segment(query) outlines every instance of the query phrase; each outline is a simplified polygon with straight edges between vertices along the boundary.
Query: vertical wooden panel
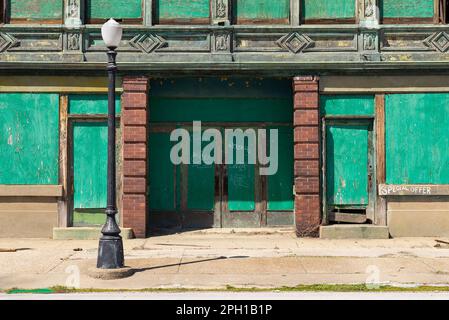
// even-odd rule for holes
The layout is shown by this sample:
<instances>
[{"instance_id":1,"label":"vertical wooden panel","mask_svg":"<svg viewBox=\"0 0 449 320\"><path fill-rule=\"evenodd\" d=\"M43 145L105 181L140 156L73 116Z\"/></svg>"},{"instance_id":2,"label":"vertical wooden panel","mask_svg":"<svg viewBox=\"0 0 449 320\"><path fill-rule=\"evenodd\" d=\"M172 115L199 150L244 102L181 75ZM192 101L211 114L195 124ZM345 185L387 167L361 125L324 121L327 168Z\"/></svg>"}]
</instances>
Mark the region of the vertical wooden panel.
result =
<instances>
[{"instance_id":1,"label":"vertical wooden panel","mask_svg":"<svg viewBox=\"0 0 449 320\"><path fill-rule=\"evenodd\" d=\"M233 148L234 152L234 157L233 164L227 164L228 180L228 207L230 211L251 211L255 210L255 164L248 164L248 152L249 144L246 138L243 146L242 146L233 141L226 141L229 145L225 148ZM244 164L236 164L236 152L243 147L245 155Z\"/></svg>"},{"instance_id":2,"label":"vertical wooden panel","mask_svg":"<svg viewBox=\"0 0 449 320\"><path fill-rule=\"evenodd\" d=\"M233 0L233 16L238 24L266 23L273 24L289 24L290 8L290 0L279 0L275 1L269 0Z\"/></svg>"},{"instance_id":3,"label":"vertical wooden panel","mask_svg":"<svg viewBox=\"0 0 449 320\"><path fill-rule=\"evenodd\" d=\"M156 132L158 133L151 133L149 139L149 198L149 206L150 210L170 211L176 209L175 202L175 173L174 166L170 159L170 154L172 143L170 140L170 134L168 133Z\"/></svg>"},{"instance_id":4,"label":"vertical wooden panel","mask_svg":"<svg viewBox=\"0 0 449 320\"><path fill-rule=\"evenodd\" d=\"M10 17L11 21L42 20L53 20L62 21L63 15L63 0L11 0L10 3Z\"/></svg>"},{"instance_id":5,"label":"vertical wooden panel","mask_svg":"<svg viewBox=\"0 0 449 320\"><path fill-rule=\"evenodd\" d=\"M293 151L293 129L290 127L277 127L278 133L278 172L274 175L267 176L267 202L268 200L267 208L271 211L286 211L294 209L294 201L292 189L294 184L293 169L294 156Z\"/></svg>"},{"instance_id":6,"label":"vertical wooden panel","mask_svg":"<svg viewBox=\"0 0 449 320\"><path fill-rule=\"evenodd\" d=\"M391 184L449 184L449 137L448 133L449 123L449 94L429 93L431 94L395 94L387 95L385 103L386 133L386 183Z\"/></svg>"},{"instance_id":7,"label":"vertical wooden panel","mask_svg":"<svg viewBox=\"0 0 449 320\"><path fill-rule=\"evenodd\" d=\"M193 159L201 159L201 154L196 155L196 151L193 147L193 141L191 141L191 164L187 166L188 173L187 180L187 209L192 210L199 210L212 211L215 203L215 165L208 165L203 163L199 164L194 164ZM202 148L209 144L203 141Z\"/></svg>"},{"instance_id":8,"label":"vertical wooden panel","mask_svg":"<svg viewBox=\"0 0 449 320\"><path fill-rule=\"evenodd\" d=\"M327 199L327 205L368 205L368 187L368 125L358 125L336 124L334 125L328 125L326 129L326 167Z\"/></svg>"},{"instance_id":9,"label":"vertical wooden panel","mask_svg":"<svg viewBox=\"0 0 449 320\"><path fill-rule=\"evenodd\" d=\"M376 178L377 186L380 184L385 183L386 179L385 154L385 94L379 94L375 96L376 114ZM385 198L379 197L376 193L376 207L375 211L374 220L373 220L376 225L387 225L387 203ZM369 217L369 218L373 219L373 217Z\"/></svg>"},{"instance_id":10,"label":"vertical wooden panel","mask_svg":"<svg viewBox=\"0 0 449 320\"><path fill-rule=\"evenodd\" d=\"M73 146L74 194L74 209L97 209L106 207L107 193L107 122L75 122L73 129Z\"/></svg>"},{"instance_id":11,"label":"vertical wooden panel","mask_svg":"<svg viewBox=\"0 0 449 320\"><path fill-rule=\"evenodd\" d=\"M58 200L58 227L67 227L70 225L69 212L70 212L69 208L68 185L68 115L68 97L65 95L60 96L59 117L60 136L59 145L59 182L63 187L63 197Z\"/></svg>"},{"instance_id":12,"label":"vertical wooden panel","mask_svg":"<svg viewBox=\"0 0 449 320\"><path fill-rule=\"evenodd\" d=\"M376 134L377 138L376 145L376 157L377 159L376 163L377 183L380 184L385 183L386 172L385 171L385 94L380 94L376 96L375 100L376 102Z\"/></svg>"},{"instance_id":13,"label":"vertical wooden panel","mask_svg":"<svg viewBox=\"0 0 449 320\"><path fill-rule=\"evenodd\" d=\"M59 134L59 94L25 94L15 93L13 94L0 94L0 184L58 184Z\"/></svg>"}]
</instances>

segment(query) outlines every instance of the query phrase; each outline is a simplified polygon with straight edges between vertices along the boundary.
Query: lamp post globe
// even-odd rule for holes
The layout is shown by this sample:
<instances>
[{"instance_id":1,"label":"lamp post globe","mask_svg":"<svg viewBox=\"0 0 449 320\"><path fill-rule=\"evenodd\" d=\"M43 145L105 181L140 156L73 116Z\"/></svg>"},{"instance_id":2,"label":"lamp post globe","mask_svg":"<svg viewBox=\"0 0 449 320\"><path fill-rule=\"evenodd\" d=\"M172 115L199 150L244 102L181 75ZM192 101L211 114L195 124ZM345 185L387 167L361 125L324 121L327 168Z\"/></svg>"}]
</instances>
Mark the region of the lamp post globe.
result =
<instances>
[{"instance_id":1,"label":"lamp post globe","mask_svg":"<svg viewBox=\"0 0 449 320\"><path fill-rule=\"evenodd\" d=\"M105 211L106 215L106 221L101 231L102 235L99 241L97 268L106 269L119 269L124 267L124 258L123 243L120 234L121 231L116 222L117 209L116 204L116 137L115 130L116 132L115 95L115 81L117 68L116 59L117 54L115 50L119 45L122 35L122 28L119 23L111 18L102 27L101 31L104 42L108 49L107 53L108 59L107 69L109 82L108 83L108 153L107 176L107 206Z\"/></svg>"}]
</instances>

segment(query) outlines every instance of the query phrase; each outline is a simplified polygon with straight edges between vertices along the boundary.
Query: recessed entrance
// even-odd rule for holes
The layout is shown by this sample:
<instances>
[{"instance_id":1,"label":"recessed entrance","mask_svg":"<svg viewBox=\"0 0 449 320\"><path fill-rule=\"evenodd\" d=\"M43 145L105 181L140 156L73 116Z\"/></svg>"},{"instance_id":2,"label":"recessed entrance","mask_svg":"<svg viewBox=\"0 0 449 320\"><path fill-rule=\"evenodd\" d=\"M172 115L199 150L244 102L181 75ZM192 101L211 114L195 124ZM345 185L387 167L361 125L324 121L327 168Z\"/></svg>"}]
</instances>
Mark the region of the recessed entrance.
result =
<instances>
[{"instance_id":1,"label":"recessed entrance","mask_svg":"<svg viewBox=\"0 0 449 320\"><path fill-rule=\"evenodd\" d=\"M174 91L170 91L161 83L158 88L152 85L153 93L150 103L149 152L149 229L174 228L190 229L220 227L255 227L289 225L293 224L293 138L291 97L278 92L266 92L264 81L222 81L215 79L204 80L192 79L193 85L180 80L178 86L171 86ZM177 141L170 141L170 134L176 129L192 130L193 121L201 121L203 131L212 128L221 132L223 137L226 129L259 130L277 129L278 135L278 169L276 174L268 176L260 175L261 162L250 163L246 157L244 164L226 164L224 151L221 163L207 164L173 164L170 158L170 152ZM194 86L203 86L197 94L190 93ZM249 140L245 140L244 151L247 156ZM224 138L221 143L222 150L228 147ZM227 88L229 92L219 90L220 87ZM237 82L248 84L238 87ZM192 151L190 158L198 156ZM265 92L261 97L259 89ZM203 141L203 148L209 143ZM185 89L182 94L176 91ZM217 92L224 92L222 96ZM231 88L230 83L235 83Z\"/></svg>"}]
</instances>

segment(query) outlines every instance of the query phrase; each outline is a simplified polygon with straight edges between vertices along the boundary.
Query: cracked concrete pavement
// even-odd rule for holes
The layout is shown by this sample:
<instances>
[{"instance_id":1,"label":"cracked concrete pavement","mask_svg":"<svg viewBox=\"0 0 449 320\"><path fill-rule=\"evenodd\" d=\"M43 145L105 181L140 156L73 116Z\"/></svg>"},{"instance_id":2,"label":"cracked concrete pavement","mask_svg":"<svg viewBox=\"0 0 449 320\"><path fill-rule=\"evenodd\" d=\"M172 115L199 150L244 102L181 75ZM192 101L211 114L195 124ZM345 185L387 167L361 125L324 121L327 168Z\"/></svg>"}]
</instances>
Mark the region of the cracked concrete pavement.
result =
<instances>
[{"instance_id":1,"label":"cracked concrete pavement","mask_svg":"<svg viewBox=\"0 0 449 320\"><path fill-rule=\"evenodd\" d=\"M117 280L102 280L90 278L87 274L87 269L95 265L98 240L69 240L59 241L47 239L0 239L0 288L44 288L57 285L104 289L185 288L218 289L228 286L270 288L303 284L347 284L373 282L384 284L403 285L429 284L434 285L449 285L449 243L449 239L437 238L404 238L384 240L331 240L298 238L289 230L279 230L259 232L250 231L228 232L224 230L220 232L192 232L141 239L124 240L126 264L137 270L133 277ZM11 248L14 252L7 252Z\"/></svg>"}]
</instances>

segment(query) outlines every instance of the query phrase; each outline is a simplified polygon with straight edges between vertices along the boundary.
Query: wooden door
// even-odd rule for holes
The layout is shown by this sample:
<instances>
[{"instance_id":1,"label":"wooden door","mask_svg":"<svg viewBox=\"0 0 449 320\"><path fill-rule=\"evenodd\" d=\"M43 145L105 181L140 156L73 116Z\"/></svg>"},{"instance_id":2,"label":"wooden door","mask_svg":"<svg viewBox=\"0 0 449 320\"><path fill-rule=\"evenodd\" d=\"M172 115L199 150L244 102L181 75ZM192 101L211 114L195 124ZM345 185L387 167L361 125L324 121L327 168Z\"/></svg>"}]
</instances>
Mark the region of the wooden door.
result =
<instances>
[{"instance_id":1,"label":"wooden door","mask_svg":"<svg viewBox=\"0 0 449 320\"><path fill-rule=\"evenodd\" d=\"M106 208L107 194L107 122L103 121L75 121L72 125L72 147L73 201L73 226L79 226L100 225L104 223L105 219L104 209Z\"/></svg>"},{"instance_id":2,"label":"wooden door","mask_svg":"<svg viewBox=\"0 0 449 320\"><path fill-rule=\"evenodd\" d=\"M373 187L372 183L373 169L372 120L334 120L326 122L325 131L325 182L326 196L325 200L327 213L331 221L356 222L362 222L366 221L366 211L373 207L372 195Z\"/></svg>"}]
</instances>

